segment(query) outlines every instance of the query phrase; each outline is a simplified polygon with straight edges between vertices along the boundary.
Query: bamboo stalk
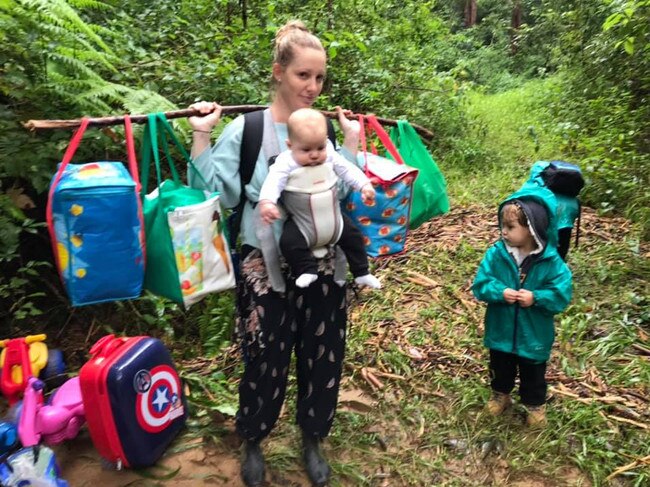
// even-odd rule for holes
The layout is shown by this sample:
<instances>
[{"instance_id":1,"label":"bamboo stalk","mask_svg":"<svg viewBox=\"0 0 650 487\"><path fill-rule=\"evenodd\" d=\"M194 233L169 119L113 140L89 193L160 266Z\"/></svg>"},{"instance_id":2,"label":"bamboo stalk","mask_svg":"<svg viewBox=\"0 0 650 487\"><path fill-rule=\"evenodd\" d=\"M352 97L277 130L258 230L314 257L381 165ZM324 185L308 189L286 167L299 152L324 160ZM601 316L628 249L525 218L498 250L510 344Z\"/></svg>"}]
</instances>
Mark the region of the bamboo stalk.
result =
<instances>
[{"instance_id":1,"label":"bamboo stalk","mask_svg":"<svg viewBox=\"0 0 650 487\"><path fill-rule=\"evenodd\" d=\"M81 123L81 119L61 120L29 120L23 123L24 127L32 131L41 129L43 130L77 128ZM121 125L124 121L124 115L112 116L92 118L89 119L89 126L102 126ZM237 113L245 113L260 110L267 107L260 105L233 105L233 106L222 106L222 114L226 115ZM183 109L168 112L164 112L167 119L185 118L201 114L196 109ZM433 140L434 134L429 130L416 124L411 124L420 135L427 140ZM148 118L146 114L130 115L132 123L146 123ZM377 119L382 125L393 126L397 125L398 120L377 117ZM333 111L325 111L321 110L324 116L334 119L338 117L337 113ZM358 119L358 114L353 114L348 117L354 119Z\"/></svg>"}]
</instances>

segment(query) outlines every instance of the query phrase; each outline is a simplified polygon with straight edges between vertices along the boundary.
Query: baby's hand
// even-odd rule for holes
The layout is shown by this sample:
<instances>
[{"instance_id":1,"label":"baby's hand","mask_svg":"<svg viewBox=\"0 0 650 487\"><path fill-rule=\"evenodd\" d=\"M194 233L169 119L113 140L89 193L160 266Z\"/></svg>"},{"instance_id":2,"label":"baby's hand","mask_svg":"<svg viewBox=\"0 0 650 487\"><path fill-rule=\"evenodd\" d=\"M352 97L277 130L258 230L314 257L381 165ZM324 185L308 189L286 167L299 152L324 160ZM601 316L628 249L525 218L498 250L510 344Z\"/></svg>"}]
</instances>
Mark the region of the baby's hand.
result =
<instances>
[{"instance_id":1,"label":"baby's hand","mask_svg":"<svg viewBox=\"0 0 650 487\"><path fill-rule=\"evenodd\" d=\"M340 127L345 136L356 136L358 139L360 132L360 123L356 120L351 120L346 117L352 115L352 111L344 109L337 105L336 110Z\"/></svg>"},{"instance_id":2,"label":"baby's hand","mask_svg":"<svg viewBox=\"0 0 650 487\"><path fill-rule=\"evenodd\" d=\"M263 201L259 203L260 205L260 214L261 218L265 223L270 224L274 221L280 218L280 213L277 205L270 201Z\"/></svg>"},{"instance_id":3,"label":"baby's hand","mask_svg":"<svg viewBox=\"0 0 650 487\"><path fill-rule=\"evenodd\" d=\"M365 202L374 200L376 194L373 185L369 183L364 185L361 189L361 193L363 201Z\"/></svg>"},{"instance_id":4,"label":"baby's hand","mask_svg":"<svg viewBox=\"0 0 650 487\"><path fill-rule=\"evenodd\" d=\"M505 300L508 304L513 304L518 301L519 292L515 290L510 288L506 288L503 293L503 296Z\"/></svg>"},{"instance_id":5,"label":"baby's hand","mask_svg":"<svg viewBox=\"0 0 650 487\"><path fill-rule=\"evenodd\" d=\"M532 306L534 303L534 295L530 290L522 289L518 292L518 296L517 300L522 308L526 308Z\"/></svg>"}]
</instances>

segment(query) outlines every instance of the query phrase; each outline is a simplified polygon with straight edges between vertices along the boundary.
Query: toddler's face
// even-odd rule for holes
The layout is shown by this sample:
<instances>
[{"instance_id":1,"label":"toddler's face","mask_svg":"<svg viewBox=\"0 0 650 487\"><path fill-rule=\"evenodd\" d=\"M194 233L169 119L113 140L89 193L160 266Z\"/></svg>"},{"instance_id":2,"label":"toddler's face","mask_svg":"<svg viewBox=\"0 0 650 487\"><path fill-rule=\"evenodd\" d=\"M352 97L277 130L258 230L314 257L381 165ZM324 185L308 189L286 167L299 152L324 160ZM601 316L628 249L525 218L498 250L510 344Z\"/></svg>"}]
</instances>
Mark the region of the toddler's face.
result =
<instances>
[{"instance_id":1,"label":"toddler's face","mask_svg":"<svg viewBox=\"0 0 650 487\"><path fill-rule=\"evenodd\" d=\"M529 246L534 243L533 237L528 227L521 225L516 218L511 218L509 219L504 219L502 223L501 232L504 241L511 247L520 247Z\"/></svg>"},{"instance_id":2,"label":"toddler's face","mask_svg":"<svg viewBox=\"0 0 650 487\"><path fill-rule=\"evenodd\" d=\"M326 148L327 136L317 133L312 134L306 133L300 133L291 140L291 151L295 161L302 166L316 166L324 163L327 157Z\"/></svg>"}]
</instances>

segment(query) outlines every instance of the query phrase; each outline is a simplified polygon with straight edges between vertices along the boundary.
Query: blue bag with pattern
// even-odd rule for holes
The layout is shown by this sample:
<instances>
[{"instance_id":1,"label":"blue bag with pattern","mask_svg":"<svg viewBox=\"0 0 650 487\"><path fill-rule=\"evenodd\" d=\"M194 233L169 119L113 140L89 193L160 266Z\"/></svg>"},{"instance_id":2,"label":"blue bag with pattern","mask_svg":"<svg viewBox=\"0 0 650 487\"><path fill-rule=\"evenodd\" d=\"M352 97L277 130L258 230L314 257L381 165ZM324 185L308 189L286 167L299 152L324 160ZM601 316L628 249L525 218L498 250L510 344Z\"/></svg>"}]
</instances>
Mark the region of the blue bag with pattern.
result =
<instances>
[{"instance_id":1,"label":"blue bag with pattern","mask_svg":"<svg viewBox=\"0 0 650 487\"><path fill-rule=\"evenodd\" d=\"M359 191L349 193L343 209L362 232L368 255L374 257L393 255L404 251L409 226L413 184L418 174L418 170L406 165L388 135L375 117L359 115L361 126L361 142L364 149L365 171L371 181L376 192L375 200L364 202ZM366 149L366 131L374 132L394 160L377 155L373 145L371 154Z\"/></svg>"}]
</instances>

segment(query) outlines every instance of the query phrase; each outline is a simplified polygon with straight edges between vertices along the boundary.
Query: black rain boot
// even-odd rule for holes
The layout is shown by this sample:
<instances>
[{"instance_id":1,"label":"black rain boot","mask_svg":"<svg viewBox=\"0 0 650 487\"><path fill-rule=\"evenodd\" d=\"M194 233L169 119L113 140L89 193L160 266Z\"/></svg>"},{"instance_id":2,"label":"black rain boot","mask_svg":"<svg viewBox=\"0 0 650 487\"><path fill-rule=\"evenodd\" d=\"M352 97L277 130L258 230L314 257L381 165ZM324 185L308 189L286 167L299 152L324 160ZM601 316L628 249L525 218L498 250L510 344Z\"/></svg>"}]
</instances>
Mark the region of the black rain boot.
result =
<instances>
[{"instance_id":1,"label":"black rain boot","mask_svg":"<svg viewBox=\"0 0 650 487\"><path fill-rule=\"evenodd\" d=\"M326 485L329 479L331 471L329 466L326 460L323 456L320 447L321 440L318 436L310 435L303 432L302 438L303 440L303 458L307 474L313 485L318 487L322 487Z\"/></svg>"},{"instance_id":2,"label":"black rain boot","mask_svg":"<svg viewBox=\"0 0 650 487\"><path fill-rule=\"evenodd\" d=\"M241 463L241 477L244 483L248 487L262 486L265 475L265 461L261 450L259 441L244 441L243 453Z\"/></svg>"}]
</instances>

